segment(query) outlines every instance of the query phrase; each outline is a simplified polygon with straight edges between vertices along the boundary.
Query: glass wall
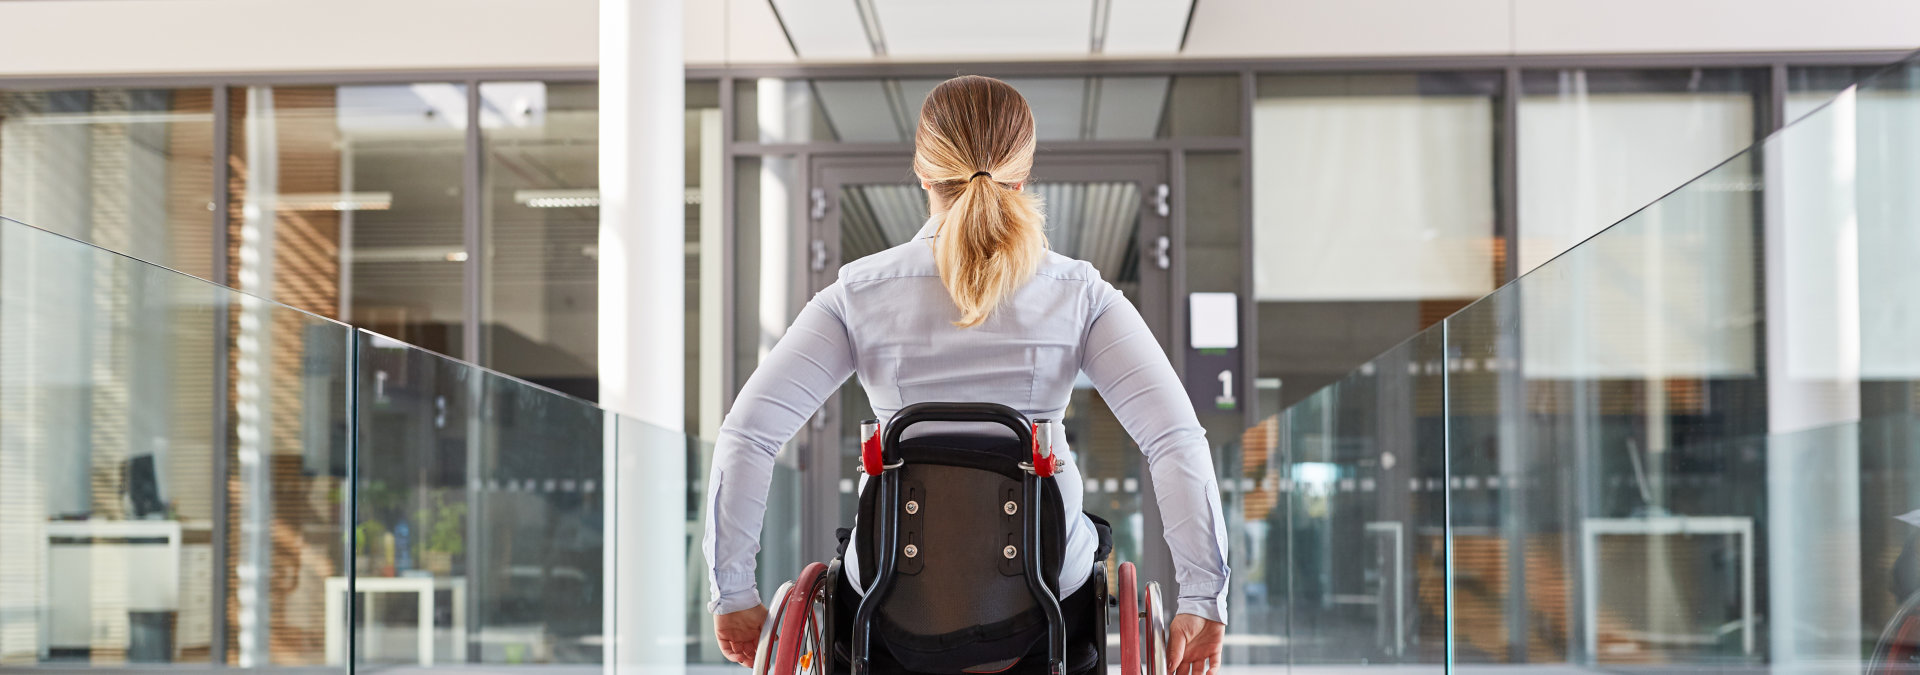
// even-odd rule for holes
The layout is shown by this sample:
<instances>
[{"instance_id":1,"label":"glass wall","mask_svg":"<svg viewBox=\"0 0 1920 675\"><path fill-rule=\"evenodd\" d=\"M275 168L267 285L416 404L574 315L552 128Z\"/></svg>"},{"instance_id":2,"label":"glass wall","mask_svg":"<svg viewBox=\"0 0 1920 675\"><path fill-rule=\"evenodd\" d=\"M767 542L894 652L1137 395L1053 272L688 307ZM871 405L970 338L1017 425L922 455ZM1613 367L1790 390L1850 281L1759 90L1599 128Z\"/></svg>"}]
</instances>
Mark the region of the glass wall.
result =
<instances>
[{"instance_id":1,"label":"glass wall","mask_svg":"<svg viewBox=\"0 0 1920 675\"><path fill-rule=\"evenodd\" d=\"M185 89L95 89L44 91L0 91L0 214L33 222L52 231L205 278L213 273L214 141L213 89L204 87Z\"/></svg>"},{"instance_id":2,"label":"glass wall","mask_svg":"<svg viewBox=\"0 0 1920 675\"><path fill-rule=\"evenodd\" d=\"M598 373L598 282L597 249L599 241L598 88L594 83L533 82L489 82L481 84L482 100L496 104L482 118L483 165L482 322L480 363L554 388L590 398L596 396Z\"/></svg>"},{"instance_id":3,"label":"glass wall","mask_svg":"<svg viewBox=\"0 0 1920 675\"><path fill-rule=\"evenodd\" d=\"M481 141L483 145L481 255L480 364L593 401L598 392L598 252L600 221L598 186L598 88L595 82L482 82ZM718 246L722 238L723 143L717 82L689 82L686 94L686 154L685 173L688 399L686 429L717 432L722 404L724 350L701 348L722 343L724 283Z\"/></svg>"},{"instance_id":4,"label":"glass wall","mask_svg":"<svg viewBox=\"0 0 1920 675\"><path fill-rule=\"evenodd\" d=\"M1762 110L1760 93L1765 71L1699 68L1667 70L1611 70L1577 69L1523 72L1517 123L1519 254L1520 271L1529 271L1754 142Z\"/></svg>"},{"instance_id":5,"label":"glass wall","mask_svg":"<svg viewBox=\"0 0 1920 675\"><path fill-rule=\"evenodd\" d=\"M1258 303L1259 377L1278 382L1278 406L1289 405L1490 290L1499 282L1502 248L1496 235L1495 188L1496 97L1501 93L1499 73L1446 73L1442 74L1272 75L1260 77L1253 113L1254 298Z\"/></svg>"},{"instance_id":6,"label":"glass wall","mask_svg":"<svg viewBox=\"0 0 1920 675\"><path fill-rule=\"evenodd\" d=\"M463 163L468 104L466 86L450 82L392 85L280 87L260 86L232 90L229 256L234 287L325 316L334 317L455 357L463 355L465 267L468 263L463 231Z\"/></svg>"},{"instance_id":7,"label":"glass wall","mask_svg":"<svg viewBox=\"0 0 1920 675\"><path fill-rule=\"evenodd\" d=\"M373 334L361 331L359 349L357 511L355 521L355 581L360 601L350 625L356 664L542 664L601 663L605 638L603 610L610 584L604 567L607 488L603 467L608 415L597 407Z\"/></svg>"},{"instance_id":8,"label":"glass wall","mask_svg":"<svg viewBox=\"0 0 1920 675\"><path fill-rule=\"evenodd\" d=\"M608 414L590 403L346 325L14 222L0 222L0 475L0 649L0 668L154 669L192 664L321 673L401 666L597 666L611 657L630 664L655 654L616 647L612 603L645 618L690 596L678 576L698 568L688 482L705 476L685 459L706 454L691 438ZM623 470L629 549L643 551L627 562L665 575L635 572L631 597L613 594L617 556L605 532L616 525L612 470ZM706 623L650 619L628 626L629 644L675 644ZM66 284L61 270L79 270L102 283ZM655 533L680 542L663 550Z\"/></svg>"},{"instance_id":9,"label":"glass wall","mask_svg":"<svg viewBox=\"0 0 1920 675\"><path fill-rule=\"evenodd\" d=\"M346 574L350 330L342 325L10 221L0 220L0 426L0 583L0 666L228 663L246 666L314 666L324 664L324 591L328 579ZM223 327L233 329L232 340L214 339Z\"/></svg>"}]
</instances>

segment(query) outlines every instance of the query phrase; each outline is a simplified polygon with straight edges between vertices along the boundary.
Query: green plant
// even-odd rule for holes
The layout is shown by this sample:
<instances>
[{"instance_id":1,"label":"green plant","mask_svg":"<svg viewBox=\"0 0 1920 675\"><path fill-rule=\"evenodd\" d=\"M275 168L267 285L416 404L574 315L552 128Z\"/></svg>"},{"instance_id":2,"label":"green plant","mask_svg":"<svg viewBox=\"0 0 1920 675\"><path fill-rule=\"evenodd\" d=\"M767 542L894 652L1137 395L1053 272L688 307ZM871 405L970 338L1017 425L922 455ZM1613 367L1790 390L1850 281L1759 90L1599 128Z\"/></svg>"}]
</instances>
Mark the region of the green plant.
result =
<instances>
[{"instance_id":1,"label":"green plant","mask_svg":"<svg viewBox=\"0 0 1920 675\"><path fill-rule=\"evenodd\" d=\"M463 522L468 507L462 502L449 499L443 494L435 496L431 505L417 512L416 522L422 535L422 546L424 551L458 555L464 553L464 531Z\"/></svg>"},{"instance_id":2,"label":"green plant","mask_svg":"<svg viewBox=\"0 0 1920 675\"><path fill-rule=\"evenodd\" d=\"M385 536L387 532L385 527L377 521L369 521L362 523L354 528L355 551L356 555L365 555L368 551L368 541L373 540L378 540Z\"/></svg>"},{"instance_id":3,"label":"green plant","mask_svg":"<svg viewBox=\"0 0 1920 675\"><path fill-rule=\"evenodd\" d=\"M368 520L393 521L403 514L402 508L407 496L407 490L403 488L394 488L379 480L364 480L355 492L361 518Z\"/></svg>"}]
</instances>

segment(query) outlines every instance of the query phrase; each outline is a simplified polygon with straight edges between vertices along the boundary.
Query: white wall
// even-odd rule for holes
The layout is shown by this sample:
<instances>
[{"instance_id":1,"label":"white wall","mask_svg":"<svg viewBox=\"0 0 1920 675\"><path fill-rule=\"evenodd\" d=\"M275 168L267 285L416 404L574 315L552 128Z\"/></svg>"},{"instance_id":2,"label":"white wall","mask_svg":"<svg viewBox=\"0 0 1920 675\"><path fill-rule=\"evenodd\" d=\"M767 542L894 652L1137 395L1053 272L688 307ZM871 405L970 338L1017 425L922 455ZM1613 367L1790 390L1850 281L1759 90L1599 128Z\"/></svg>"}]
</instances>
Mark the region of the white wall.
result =
<instances>
[{"instance_id":1,"label":"white wall","mask_svg":"<svg viewBox=\"0 0 1920 675\"><path fill-rule=\"evenodd\" d=\"M0 3L0 26L6 30L6 49L0 49L0 77L448 69L593 68L598 60L598 4L596 0L89 0L24 0ZM689 65L792 61L794 56L765 0L699 0L685 3L685 52Z\"/></svg>"},{"instance_id":2,"label":"white wall","mask_svg":"<svg viewBox=\"0 0 1920 675\"><path fill-rule=\"evenodd\" d=\"M7 47L0 51L0 77L451 69L588 68L597 64L596 0L0 0L0 27L6 28ZM1183 56L1200 58L1551 53L1900 49L1920 47L1920 2L1904 0L1630 0L1197 0ZM795 58L768 0L696 0L685 3L685 56L689 66L789 62Z\"/></svg>"}]
</instances>

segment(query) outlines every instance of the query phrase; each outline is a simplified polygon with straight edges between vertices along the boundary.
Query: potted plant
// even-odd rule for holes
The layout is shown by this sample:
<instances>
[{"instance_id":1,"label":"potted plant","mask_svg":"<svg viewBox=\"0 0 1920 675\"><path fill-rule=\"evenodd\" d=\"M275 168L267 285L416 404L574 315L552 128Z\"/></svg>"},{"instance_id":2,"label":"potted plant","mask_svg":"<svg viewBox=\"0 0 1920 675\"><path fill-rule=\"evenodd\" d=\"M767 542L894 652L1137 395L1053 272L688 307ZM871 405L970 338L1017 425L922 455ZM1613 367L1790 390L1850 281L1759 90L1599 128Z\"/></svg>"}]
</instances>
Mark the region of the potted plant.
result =
<instances>
[{"instance_id":1,"label":"potted plant","mask_svg":"<svg viewBox=\"0 0 1920 675\"><path fill-rule=\"evenodd\" d=\"M468 507L462 502L449 499L444 493L433 498L433 503L417 513L422 551L421 558L424 568L436 575L451 575L453 558L464 553L464 520Z\"/></svg>"}]
</instances>

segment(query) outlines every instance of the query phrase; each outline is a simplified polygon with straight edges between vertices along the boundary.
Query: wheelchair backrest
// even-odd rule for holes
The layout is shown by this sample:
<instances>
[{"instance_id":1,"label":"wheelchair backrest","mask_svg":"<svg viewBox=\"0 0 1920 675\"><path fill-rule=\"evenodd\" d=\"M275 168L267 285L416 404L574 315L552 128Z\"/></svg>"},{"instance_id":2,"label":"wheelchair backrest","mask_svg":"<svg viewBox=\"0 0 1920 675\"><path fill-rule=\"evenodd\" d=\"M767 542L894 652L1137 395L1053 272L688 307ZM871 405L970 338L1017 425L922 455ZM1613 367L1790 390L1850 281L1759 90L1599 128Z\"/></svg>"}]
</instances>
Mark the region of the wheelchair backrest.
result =
<instances>
[{"instance_id":1,"label":"wheelchair backrest","mask_svg":"<svg viewBox=\"0 0 1920 675\"><path fill-rule=\"evenodd\" d=\"M888 432L887 475L868 482L860 497L858 539L861 578L881 593L872 615L873 631L907 670L936 673L984 672L978 669L1025 655L1049 632L1048 603L1057 618L1059 611L1052 595L1057 592L1065 542L1065 516L1060 494L1052 479L1035 476L1022 464L1033 459L1031 434L944 432L910 437ZM1025 418L1005 407L968 404L964 408L904 409L895 421L982 421L981 416L1000 416L1002 425L1028 428ZM1040 510L1037 537L1030 536L1036 507ZM1043 586L1028 578L1037 568ZM894 481L891 495L884 487L888 478ZM1049 589L1044 599L1035 589Z\"/></svg>"}]
</instances>

